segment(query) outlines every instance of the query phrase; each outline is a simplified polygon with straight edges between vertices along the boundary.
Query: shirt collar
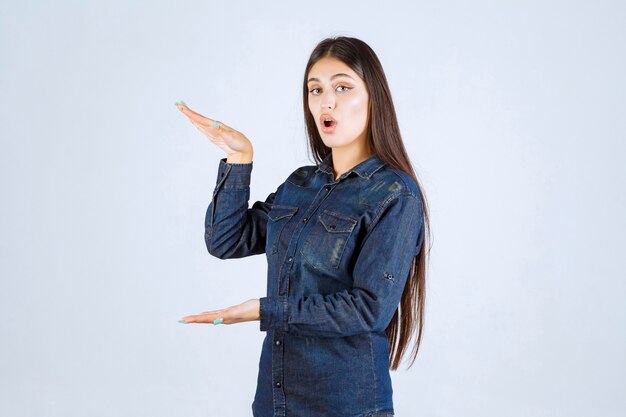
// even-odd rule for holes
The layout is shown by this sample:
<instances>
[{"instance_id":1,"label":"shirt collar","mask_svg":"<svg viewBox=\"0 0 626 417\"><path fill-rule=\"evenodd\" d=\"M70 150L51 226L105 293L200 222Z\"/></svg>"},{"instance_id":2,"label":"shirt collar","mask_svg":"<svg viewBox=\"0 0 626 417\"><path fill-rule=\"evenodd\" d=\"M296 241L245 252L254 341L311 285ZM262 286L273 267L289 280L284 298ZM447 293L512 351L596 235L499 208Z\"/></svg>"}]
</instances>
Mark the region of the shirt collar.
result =
<instances>
[{"instance_id":1,"label":"shirt collar","mask_svg":"<svg viewBox=\"0 0 626 417\"><path fill-rule=\"evenodd\" d=\"M343 177L347 177L352 172L354 172L365 179L369 179L372 174L386 164L374 153L372 156L353 167L340 176ZM332 152L329 152L318 166L316 172L321 171L330 174L334 177L334 174L332 162Z\"/></svg>"}]
</instances>

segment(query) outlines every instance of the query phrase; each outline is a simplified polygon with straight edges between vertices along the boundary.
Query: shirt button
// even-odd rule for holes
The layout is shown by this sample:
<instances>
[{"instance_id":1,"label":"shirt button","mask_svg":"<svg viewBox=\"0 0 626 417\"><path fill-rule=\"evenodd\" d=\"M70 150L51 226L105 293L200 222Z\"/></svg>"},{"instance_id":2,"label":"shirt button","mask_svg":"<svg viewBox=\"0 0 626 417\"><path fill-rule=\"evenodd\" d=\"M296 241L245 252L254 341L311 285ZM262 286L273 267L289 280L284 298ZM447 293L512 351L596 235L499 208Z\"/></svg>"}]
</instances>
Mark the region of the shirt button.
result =
<instances>
[{"instance_id":1,"label":"shirt button","mask_svg":"<svg viewBox=\"0 0 626 417\"><path fill-rule=\"evenodd\" d=\"M276 382L275 385L277 387L281 387L281 383L280 382Z\"/></svg>"},{"instance_id":2,"label":"shirt button","mask_svg":"<svg viewBox=\"0 0 626 417\"><path fill-rule=\"evenodd\" d=\"M330 188L330 185L327 185L325 186L326 190L330 190L331 186Z\"/></svg>"},{"instance_id":3,"label":"shirt button","mask_svg":"<svg viewBox=\"0 0 626 417\"><path fill-rule=\"evenodd\" d=\"M276 340L275 343L276 345L280 345L281 343L281 341L280 340Z\"/></svg>"},{"instance_id":4,"label":"shirt button","mask_svg":"<svg viewBox=\"0 0 626 417\"><path fill-rule=\"evenodd\" d=\"M303 222L307 222L308 218L306 217L304 217L303 220Z\"/></svg>"},{"instance_id":5,"label":"shirt button","mask_svg":"<svg viewBox=\"0 0 626 417\"><path fill-rule=\"evenodd\" d=\"M290 256L288 259L288 262L291 262L293 259L294 258Z\"/></svg>"}]
</instances>

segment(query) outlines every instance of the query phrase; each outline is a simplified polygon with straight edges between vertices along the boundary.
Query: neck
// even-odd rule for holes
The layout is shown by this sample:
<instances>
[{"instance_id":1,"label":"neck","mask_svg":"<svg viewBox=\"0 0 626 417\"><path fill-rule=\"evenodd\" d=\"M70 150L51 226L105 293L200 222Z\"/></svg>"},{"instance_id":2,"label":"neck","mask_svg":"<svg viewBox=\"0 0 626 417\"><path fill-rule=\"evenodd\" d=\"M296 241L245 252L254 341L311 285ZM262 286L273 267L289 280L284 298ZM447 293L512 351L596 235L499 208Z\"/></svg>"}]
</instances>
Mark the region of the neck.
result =
<instances>
[{"instance_id":1,"label":"neck","mask_svg":"<svg viewBox=\"0 0 626 417\"><path fill-rule=\"evenodd\" d=\"M352 149L332 148L332 161L335 180L355 166L369 158L374 154L368 147L365 147L356 152Z\"/></svg>"}]
</instances>

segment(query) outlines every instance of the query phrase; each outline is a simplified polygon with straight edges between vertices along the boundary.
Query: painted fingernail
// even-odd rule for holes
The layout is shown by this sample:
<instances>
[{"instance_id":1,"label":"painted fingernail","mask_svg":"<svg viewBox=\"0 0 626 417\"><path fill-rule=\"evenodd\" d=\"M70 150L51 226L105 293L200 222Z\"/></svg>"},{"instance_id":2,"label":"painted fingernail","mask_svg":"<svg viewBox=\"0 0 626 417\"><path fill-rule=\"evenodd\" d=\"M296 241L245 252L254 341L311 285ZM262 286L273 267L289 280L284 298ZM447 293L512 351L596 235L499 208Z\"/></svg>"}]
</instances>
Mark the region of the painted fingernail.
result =
<instances>
[{"instance_id":1,"label":"painted fingernail","mask_svg":"<svg viewBox=\"0 0 626 417\"><path fill-rule=\"evenodd\" d=\"M218 125L217 120L216 122L214 119L213 124L215 128L219 128L219 123Z\"/></svg>"},{"instance_id":2,"label":"painted fingernail","mask_svg":"<svg viewBox=\"0 0 626 417\"><path fill-rule=\"evenodd\" d=\"M180 323L189 324L189 323L183 320L179 320L178 322Z\"/></svg>"},{"instance_id":3,"label":"painted fingernail","mask_svg":"<svg viewBox=\"0 0 626 417\"><path fill-rule=\"evenodd\" d=\"M213 322L214 325L217 325L222 323L223 322L223 318L217 318L219 319L215 319Z\"/></svg>"}]
</instances>

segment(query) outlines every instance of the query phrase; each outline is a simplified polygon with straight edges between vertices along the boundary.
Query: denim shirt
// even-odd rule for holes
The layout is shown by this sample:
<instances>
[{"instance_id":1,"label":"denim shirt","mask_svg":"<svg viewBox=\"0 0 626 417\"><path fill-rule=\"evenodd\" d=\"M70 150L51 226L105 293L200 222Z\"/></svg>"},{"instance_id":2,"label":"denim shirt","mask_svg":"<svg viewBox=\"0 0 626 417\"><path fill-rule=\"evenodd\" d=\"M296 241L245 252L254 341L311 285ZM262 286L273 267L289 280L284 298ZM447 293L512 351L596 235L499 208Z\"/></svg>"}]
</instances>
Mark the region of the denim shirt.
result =
<instances>
[{"instance_id":1,"label":"denim shirt","mask_svg":"<svg viewBox=\"0 0 626 417\"><path fill-rule=\"evenodd\" d=\"M285 181L263 201L257 201L249 208L250 182L253 163L227 163L225 157L220 160L216 185L205 218L205 241L209 253L221 259L239 258L264 253L268 261L266 297L260 298L260 331L266 332L260 357L256 392L252 407L254 417L286 416L319 417L361 417L393 414L388 342L385 331L399 304L413 257L419 253L424 237L423 208L416 183L408 174L384 163L375 154L335 179L330 152L319 165L302 166L291 173Z\"/></svg>"}]
</instances>

